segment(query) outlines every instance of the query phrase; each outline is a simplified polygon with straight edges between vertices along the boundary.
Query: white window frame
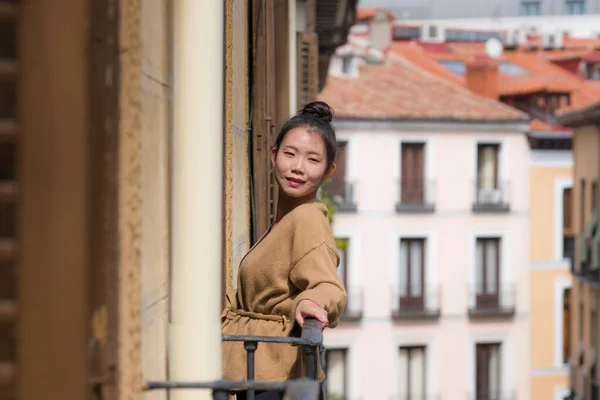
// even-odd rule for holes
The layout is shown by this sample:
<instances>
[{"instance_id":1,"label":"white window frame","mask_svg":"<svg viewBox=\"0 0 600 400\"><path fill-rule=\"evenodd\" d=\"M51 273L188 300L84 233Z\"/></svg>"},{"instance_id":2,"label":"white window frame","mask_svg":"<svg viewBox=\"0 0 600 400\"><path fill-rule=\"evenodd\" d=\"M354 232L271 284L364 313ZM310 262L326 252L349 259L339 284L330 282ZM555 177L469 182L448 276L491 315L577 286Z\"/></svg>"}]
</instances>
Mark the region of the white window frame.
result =
<instances>
[{"instance_id":1,"label":"white window frame","mask_svg":"<svg viewBox=\"0 0 600 400\"><path fill-rule=\"evenodd\" d=\"M467 384L470 394L476 394L476 348L478 344L488 344L499 343L501 347L501 355L500 359L501 365L500 369L501 373L500 378L500 383L502 394L510 393L513 388L514 374L513 370L511 374L511 367L515 365L512 351L512 344L510 338L509 333L491 333L487 334L475 334L471 336L468 351L468 363Z\"/></svg>"},{"instance_id":2,"label":"white window frame","mask_svg":"<svg viewBox=\"0 0 600 400\"><path fill-rule=\"evenodd\" d=\"M431 335L408 336L402 335L396 335L393 339L393 348L391 351L393 358L392 371L396 372L400 370L399 358L399 352L401 347L425 347L425 360L426 366L425 379L427 390L426 395L435 395L437 393L437 345L435 336ZM399 398L403 395L398 392L397 379L391 379L392 385L389 392L392 393L392 398Z\"/></svg>"},{"instance_id":3,"label":"white window frame","mask_svg":"<svg viewBox=\"0 0 600 400\"><path fill-rule=\"evenodd\" d=\"M563 245L563 191L569 188L573 188L573 179L570 177L556 177L554 180L554 259L558 261L564 261L563 254L564 250ZM571 214L573 220L573 213L572 215Z\"/></svg>"},{"instance_id":4,"label":"white window frame","mask_svg":"<svg viewBox=\"0 0 600 400\"><path fill-rule=\"evenodd\" d=\"M348 286L347 290L349 295L353 295L352 290L361 289L363 298L361 306L364 313L364 306L365 286L362 278L361 247L362 249L361 232L356 229L351 229L337 228L334 223L334 236L336 239L341 238L347 238L349 241L349 246L346 252L346 278Z\"/></svg>"},{"instance_id":5,"label":"white window frame","mask_svg":"<svg viewBox=\"0 0 600 400\"><path fill-rule=\"evenodd\" d=\"M472 180L473 200L475 200L477 195L475 191L477 187L478 159L478 145L497 145L498 147L497 169L498 183L500 190L505 191L511 189L501 186L508 181L509 175L506 143L506 139L504 137L479 135L473 139L473 176ZM511 194L511 192L503 193L504 197ZM510 197L507 200L512 201Z\"/></svg>"},{"instance_id":6,"label":"white window frame","mask_svg":"<svg viewBox=\"0 0 600 400\"><path fill-rule=\"evenodd\" d=\"M433 180L435 168L435 153L433 136L423 135L400 135L397 141L396 150L398 163L394 173L394 177L397 187L395 203L399 202L401 198L402 158L402 144L424 144L424 161L423 186L425 191L432 189L434 193L425 193L425 199L426 201L428 196L435 201L436 184L431 188L427 185Z\"/></svg>"},{"instance_id":7,"label":"white window frame","mask_svg":"<svg viewBox=\"0 0 600 400\"><path fill-rule=\"evenodd\" d=\"M336 138L338 142L346 142L346 160L344 181L353 183L353 201L358 210L360 207L359 184L357 180L357 175L358 169L356 163L357 158L356 155L356 134L352 134L343 132L337 132ZM336 217L341 214L339 212Z\"/></svg>"},{"instance_id":8,"label":"white window frame","mask_svg":"<svg viewBox=\"0 0 600 400\"><path fill-rule=\"evenodd\" d=\"M349 336L341 336L329 334L330 335L324 335L323 344L327 349L336 350L346 350L347 385L347 398L360 398L361 382L361 363L360 344L357 338Z\"/></svg>"},{"instance_id":9,"label":"white window frame","mask_svg":"<svg viewBox=\"0 0 600 400\"><path fill-rule=\"evenodd\" d=\"M564 368L566 364L562 361L563 337L563 313L564 303L563 294L564 290L572 287L572 280L570 276L555 278L554 283L554 366L557 368ZM571 307L573 307L573 303L571 303Z\"/></svg>"},{"instance_id":10,"label":"white window frame","mask_svg":"<svg viewBox=\"0 0 600 400\"><path fill-rule=\"evenodd\" d=\"M400 241L403 239L417 239L421 238L425 239L425 261L424 265L425 273L424 277L425 287L424 297L426 298L428 291L432 289L441 290L438 283L438 246L436 233L432 230L399 230L393 235L394 241L393 246L394 252L393 263L390 267L389 275L392 283L388 289L391 290L390 294L395 293L399 293L399 286L400 278L399 274L400 258ZM438 300L438 304L440 308L444 305ZM390 305L394 302L394 299L390 299ZM392 308L390 307L390 313Z\"/></svg>"}]
</instances>

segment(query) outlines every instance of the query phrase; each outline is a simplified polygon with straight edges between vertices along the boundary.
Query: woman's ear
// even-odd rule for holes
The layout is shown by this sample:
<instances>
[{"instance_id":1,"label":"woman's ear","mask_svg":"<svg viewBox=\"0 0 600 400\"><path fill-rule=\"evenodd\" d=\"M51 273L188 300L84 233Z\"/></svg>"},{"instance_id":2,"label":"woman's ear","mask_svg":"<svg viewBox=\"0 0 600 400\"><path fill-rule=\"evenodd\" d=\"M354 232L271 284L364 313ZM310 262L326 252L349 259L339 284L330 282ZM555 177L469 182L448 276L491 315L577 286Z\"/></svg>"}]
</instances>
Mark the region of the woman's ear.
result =
<instances>
[{"instance_id":1,"label":"woman's ear","mask_svg":"<svg viewBox=\"0 0 600 400\"><path fill-rule=\"evenodd\" d=\"M275 162L278 148L274 147L271 149L270 156L273 169L275 166Z\"/></svg>"},{"instance_id":2,"label":"woman's ear","mask_svg":"<svg viewBox=\"0 0 600 400\"><path fill-rule=\"evenodd\" d=\"M336 169L336 164L334 163L332 163L326 173L324 177L325 179L329 179L332 176Z\"/></svg>"}]
</instances>

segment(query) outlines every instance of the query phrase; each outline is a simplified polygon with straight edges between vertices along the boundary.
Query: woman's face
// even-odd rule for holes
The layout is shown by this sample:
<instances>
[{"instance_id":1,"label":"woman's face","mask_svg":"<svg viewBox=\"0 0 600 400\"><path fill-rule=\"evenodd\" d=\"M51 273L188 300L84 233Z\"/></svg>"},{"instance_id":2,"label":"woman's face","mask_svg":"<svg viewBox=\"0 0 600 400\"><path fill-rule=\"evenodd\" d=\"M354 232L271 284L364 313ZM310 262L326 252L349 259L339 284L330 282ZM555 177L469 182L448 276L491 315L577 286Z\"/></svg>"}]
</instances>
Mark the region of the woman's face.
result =
<instances>
[{"instance_id":1,"label":"woman's face","mask_svg":"<svg viewBox=\"0 0 600 400\"><path fill-rule=\"evenodd\" d=\"M271 158L276 179L281 191L288 196L295 198L309 197L315 194L322 182L332 174L335 169L334 163L326 172L327 164L325 145L324 141L318 133L312 132L303 126L291 130L287 133L279 148L271 150Z\"/></svg>"}]
</instances>

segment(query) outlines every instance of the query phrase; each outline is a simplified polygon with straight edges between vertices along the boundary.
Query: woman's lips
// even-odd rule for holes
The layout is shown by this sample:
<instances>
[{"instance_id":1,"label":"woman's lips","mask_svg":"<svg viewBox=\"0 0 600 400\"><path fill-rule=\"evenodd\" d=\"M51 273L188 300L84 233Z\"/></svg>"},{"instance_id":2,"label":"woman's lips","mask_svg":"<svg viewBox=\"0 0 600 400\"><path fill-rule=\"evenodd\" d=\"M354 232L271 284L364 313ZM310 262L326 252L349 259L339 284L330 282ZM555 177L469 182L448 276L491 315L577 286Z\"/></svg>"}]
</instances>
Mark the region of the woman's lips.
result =
<instances>
[{"instance_id":1,"label":"woman's lips","mask_svg":"<svg viewBox=\"0 0 600 400\"><path fill-rule=\"evenodd\" d=\"M291 187L294 188L300 187L301 185L305 183L303 180L295 178L286 178L286 179Z\"/></svg>"}]
</instances>

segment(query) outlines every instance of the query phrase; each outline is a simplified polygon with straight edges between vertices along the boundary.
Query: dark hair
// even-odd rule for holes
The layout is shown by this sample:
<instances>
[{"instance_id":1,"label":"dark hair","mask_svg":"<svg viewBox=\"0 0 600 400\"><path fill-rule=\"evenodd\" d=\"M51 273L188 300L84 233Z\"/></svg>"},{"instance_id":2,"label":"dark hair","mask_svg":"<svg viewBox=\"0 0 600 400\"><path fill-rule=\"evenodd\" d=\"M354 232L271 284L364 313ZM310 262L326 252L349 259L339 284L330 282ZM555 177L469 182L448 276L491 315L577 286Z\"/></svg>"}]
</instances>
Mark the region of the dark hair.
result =
<instances>
[{"instance_id":1,"label":"dark hair","mask_svg":"<svg viewBox=\"0 0 600 400\"><path fill-rule=\"evenodd\" d=\"M307 128L311 131L318 133L323 140L325 145L327 165L327 170L335 160L337 153L337 142L334 128L331 123L334 115L333 109L327 104L321 101L316 101L308 104L294 116L287 121L283 126L275 142L275 149L279 149L286 135L290 130L301 127Z\"/></svg>"}]
</instances>

